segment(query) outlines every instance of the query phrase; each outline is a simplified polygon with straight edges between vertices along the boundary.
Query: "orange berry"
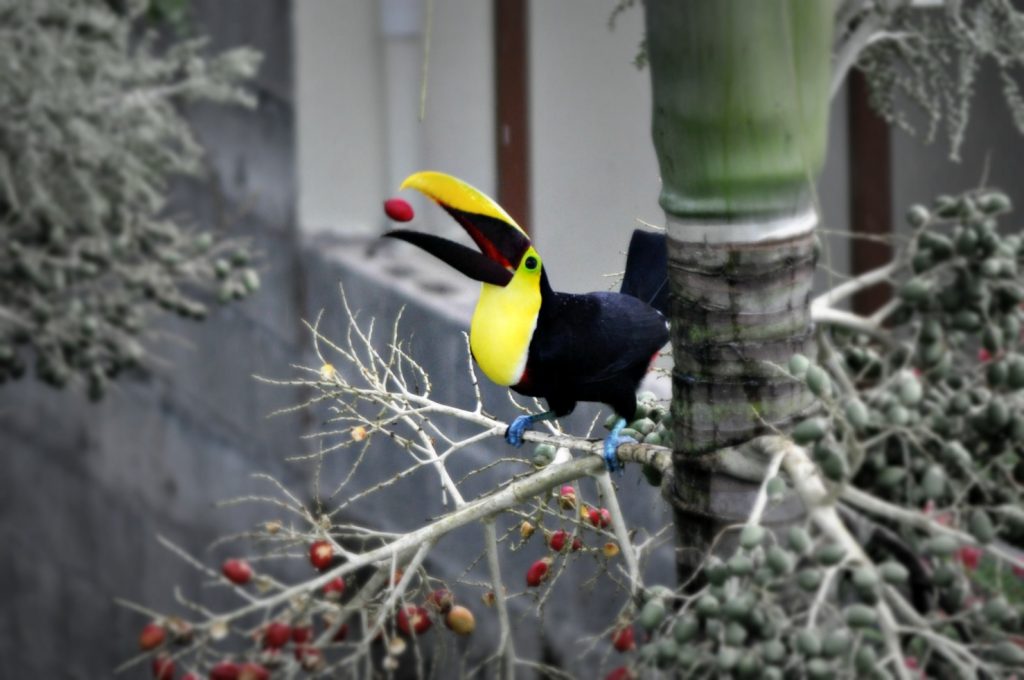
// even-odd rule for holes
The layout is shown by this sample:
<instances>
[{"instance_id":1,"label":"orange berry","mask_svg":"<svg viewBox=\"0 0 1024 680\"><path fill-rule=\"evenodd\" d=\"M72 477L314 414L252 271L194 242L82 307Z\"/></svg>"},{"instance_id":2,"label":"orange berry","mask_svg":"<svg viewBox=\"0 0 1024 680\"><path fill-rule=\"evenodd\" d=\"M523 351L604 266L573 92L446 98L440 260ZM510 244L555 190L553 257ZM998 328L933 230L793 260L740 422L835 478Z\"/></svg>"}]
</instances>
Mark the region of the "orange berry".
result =
<instances>
[{"instance_id":1,"label":"orange berry","mask_svg":"<svg viewBox=\"0 0 1024 680\"><path fill-rule=\"evenodd\" d=\"M470 635L475 629L475 619L472 613L468 608L458 605L451 608L445 618L445 625L459 635Z\"/></svg>"}]
</instances>

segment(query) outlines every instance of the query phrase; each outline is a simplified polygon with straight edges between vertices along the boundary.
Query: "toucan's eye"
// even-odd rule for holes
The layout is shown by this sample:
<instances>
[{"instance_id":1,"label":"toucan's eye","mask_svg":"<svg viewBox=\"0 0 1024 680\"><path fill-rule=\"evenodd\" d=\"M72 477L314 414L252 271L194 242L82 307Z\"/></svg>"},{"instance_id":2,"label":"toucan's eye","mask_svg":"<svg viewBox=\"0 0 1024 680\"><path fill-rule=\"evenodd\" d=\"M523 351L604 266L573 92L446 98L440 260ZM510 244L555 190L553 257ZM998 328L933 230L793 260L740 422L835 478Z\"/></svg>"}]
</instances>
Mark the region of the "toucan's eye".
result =
<instances>
[{"instance_id":1,"label":"toucan's eye","mask_svg":"<svg viewBox=\"0 0 1024 680\"><path fill-rule=\"evenodd\" d=\"M530 256L526 258L524 265L526 269L530 271L535 270L538 266L538 262L537 258L533 256Z\"/></svg>"}]
</instances>

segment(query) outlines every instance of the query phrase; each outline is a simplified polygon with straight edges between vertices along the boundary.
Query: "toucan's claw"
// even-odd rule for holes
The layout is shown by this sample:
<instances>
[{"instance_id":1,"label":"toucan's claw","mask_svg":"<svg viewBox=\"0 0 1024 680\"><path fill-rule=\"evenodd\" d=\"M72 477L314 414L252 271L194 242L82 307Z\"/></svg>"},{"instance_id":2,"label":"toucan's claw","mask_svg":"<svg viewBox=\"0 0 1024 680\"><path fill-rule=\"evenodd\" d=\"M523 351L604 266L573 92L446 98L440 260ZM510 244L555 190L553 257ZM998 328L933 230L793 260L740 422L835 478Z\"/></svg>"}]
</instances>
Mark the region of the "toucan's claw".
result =
<instances>
[{"instance_id":1,"label":"toucan's claw","mask_svg":"<svg viewBox=\"0 0 1024 680\"><path fill-rule=\"evenodd\" d=\"M624 465L617 455L617 449L619 445L626 443L638 443L634 438L627 436L623 437L619 436L609 436L604 441L604 453L603 457L609 472L619 471L621 473L624 469Z\"/></svg>"},{"instance_id":2,"label":"toucan's claw","mask_svg":"<svg viewBox=\"0 0 1024 680\"><path fill-rule=\"evenodd\" d=\"M505 433L505 438L508 443L517 448L522 446L523 442L523 433L532 426L534 419L528 415L520 415L510 424Z\"/></svg>"},{"instance_id":3,"label":"toucan's claw","mask_svg":"<svg viewBox=\"0 0 1024 680\"><path fill-rule=\"evenodd\" d=\"M620 432L626 426L626 420L623 418L618 418L609 435L604 441L603 445L604 451L603 457L607 468L609 472L619 471L621 473L624 468L624 465L617 455L617 450L618 446L624 443L637 443L635 439L629 436L620 436Z\"/></svg>"}]
</instances>

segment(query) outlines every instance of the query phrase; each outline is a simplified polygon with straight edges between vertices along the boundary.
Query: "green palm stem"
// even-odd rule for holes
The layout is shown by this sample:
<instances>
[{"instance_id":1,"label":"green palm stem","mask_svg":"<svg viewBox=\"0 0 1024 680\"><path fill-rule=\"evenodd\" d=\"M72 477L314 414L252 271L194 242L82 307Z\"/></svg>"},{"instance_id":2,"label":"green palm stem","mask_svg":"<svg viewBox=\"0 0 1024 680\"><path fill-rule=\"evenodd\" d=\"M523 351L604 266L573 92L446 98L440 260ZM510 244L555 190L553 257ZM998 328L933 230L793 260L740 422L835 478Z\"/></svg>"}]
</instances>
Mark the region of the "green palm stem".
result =
<instances>
[{"instance_id":1,"label":"green palm stem","mask_svg":"<svg viewBox=\"0 0 1024 680\"><path fill-rule=\"evenodd\" d=\"M814 230L817 220L812 184L823 163L826 145L834 3L818 0L646 0L647 46L653 89L653 137L663 181L660 202L667 216L673 354L674 484L668 492L673 504L679 546L679 578L687 581L723 526L745 521L760 481L735 479L701 464L702 457L776 430L785 430L814 403L804 385L779 370L792 354L810 349L810 296L816 255ZM765 515L765 524L791 521L801 509L786 503Z\"/></svg>"}]
</instances>

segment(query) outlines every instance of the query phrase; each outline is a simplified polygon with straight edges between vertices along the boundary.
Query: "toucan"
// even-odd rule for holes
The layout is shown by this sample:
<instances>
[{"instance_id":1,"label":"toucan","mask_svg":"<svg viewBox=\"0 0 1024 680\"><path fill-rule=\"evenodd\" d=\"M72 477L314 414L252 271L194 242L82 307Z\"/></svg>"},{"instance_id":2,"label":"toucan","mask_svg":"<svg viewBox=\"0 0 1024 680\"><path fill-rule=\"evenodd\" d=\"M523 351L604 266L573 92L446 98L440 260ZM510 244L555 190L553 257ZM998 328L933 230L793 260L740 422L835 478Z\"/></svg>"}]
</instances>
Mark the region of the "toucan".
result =
<instances>
[{"instance_id":1,"label":"toucan","mask_svg":"<svg viewBox=\"0 0 1024 680\"><path fill-rule=\"evenodd\" d=\"M609 470L623 468L615 450L625 440L620 431L635 416L637 388L670 335L664 311L667 300L664 235L637 230L631 242L622 292L563 293L552 290L544 263L527 234L497 202L467 183L443 172L426 171L413 174L404 180L399 189L417 189L438 204L464 228L480 251L434 235L401 229L388 232L384 236L412 243L483 285L470 326L470 349L475 360L488 379L523 395L544 398L549 411L517 417L506 430L505 439L511 446L522 446L522 433L537 421L559 418L572 412L578 402L600 402L612 408L618 417L604 443L604 458Z\"/></svg>"}]
</instances>

